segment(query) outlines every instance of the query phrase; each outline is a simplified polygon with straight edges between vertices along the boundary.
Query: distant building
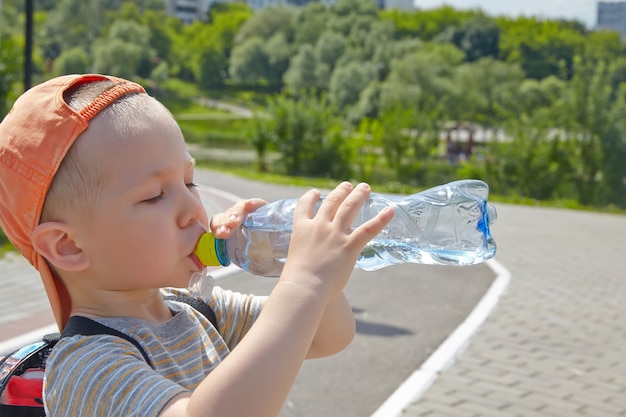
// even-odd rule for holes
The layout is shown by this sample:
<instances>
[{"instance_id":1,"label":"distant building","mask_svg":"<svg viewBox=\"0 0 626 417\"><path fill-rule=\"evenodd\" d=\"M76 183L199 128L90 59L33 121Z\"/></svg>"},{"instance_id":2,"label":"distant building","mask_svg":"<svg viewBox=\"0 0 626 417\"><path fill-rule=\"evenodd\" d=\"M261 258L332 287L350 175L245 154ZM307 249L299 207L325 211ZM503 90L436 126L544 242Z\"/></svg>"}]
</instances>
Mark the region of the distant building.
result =
<instances>
[{"instance_id":1,"label":"distant building","mask_svg":"<svg viewBox=\"0 0 626 417\"><path fill-rule=\"evenodd\" d=\"M190 23L196 20L206 20L210 6L212 2L211 0L165 0L165 9L166 13L177 17L184 23Z\"/></svg>"},{"instance_id":2,"label":"distant building","mask_svg":"<svg viewBox=\"0 0 626 417\"><path fill-rule=\"evenodd\" d=\"M309 3L311 0L246 0L246 2L253 10L257 11L265 7L284 4L296 6L303 6ZM334 3L334 0L322 0L319 2L326 4L330 4ZM214 2L227 1L229 0L212 0Z\"/></svg>"},{"instance_id":3,"label":"distant building","mask_svg":"<svg viewBox=\"0 0 626 417\"><path fill-rule=\"evenodd\" d=\"M617 31L624 37L626 37L626 2L598 2L597 15L597 22L596 29L601 29Z\"/></svg>"},{"instance_id":4,"label":"distant building","mask_svg":"<svg viewBox=\"0 0 626 417\"><path fill-rule=\"evenodd\" d=\"M411 10L415 10L414 0L378 0L377 3L381 9L394 9Z\"/></svg>"},{"instance_id":5,"label":"distant building","mask_svg":"<svg viewBox=\"0 0 626 417\"><path fill-rule=\"evenodd\" d=\"M233 0L165 0L166 10L168 14L176 16L184 22L189 23L195 20L205 20L212 5L216 3L228 2ZM297 6L304 6L312 0L246 0L246 2L252 9L256 11L268 6L286 4ZM375 0L376 4L382 9L393 9L391 8L410 10L414 9L413 0ZM337 0L317 0L324 4L333 4Z\"/></svg>"}]
</instances>

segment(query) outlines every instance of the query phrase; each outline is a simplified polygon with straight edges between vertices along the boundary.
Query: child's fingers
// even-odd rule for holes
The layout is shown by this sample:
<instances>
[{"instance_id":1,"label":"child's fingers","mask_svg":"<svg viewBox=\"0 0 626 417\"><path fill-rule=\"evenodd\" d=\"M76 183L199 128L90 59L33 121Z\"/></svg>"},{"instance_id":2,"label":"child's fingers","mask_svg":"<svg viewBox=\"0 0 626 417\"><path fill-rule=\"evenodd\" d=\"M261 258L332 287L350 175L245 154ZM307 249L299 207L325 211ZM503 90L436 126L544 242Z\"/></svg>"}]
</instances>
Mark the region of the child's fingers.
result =
<instances>
[{"instance_id":1,"label":"child's fingers","mask_svg":"<svg viewBox=\"0 0 626 417\"><path fill-rule=\"evenodd\" d=\"M225 238L229 236L232 229L240 226L246 214L255 211L255 210L267 203L263 200L258 198L253 198L251 199L241 200L232 207L226 210L225 212L214 215L211 219L210 228L214 235L219 238Z\"/></svg>"},{"instance_id":2,"label":"child's fingers","mask_svg":"<svg viewBox=\"0 0 626 417\"><path fill-rule=\"evenodd\" d=\"M311 189L303 194L299 199L295 207L294 212L294 220L302 218L310 219L313 217L314 205L318 202L320 198L320 194L319 190L315 189Z\"/></svg>"},{"instance_id":3,"label":"child's fingers","mask_svg":"<svg viewBox=\"0 0 626 417\"><path fill-rule=\"evenodd\" d=\"M371 193L371 189L369 185L365 183L359 183L346 197L337 210L334 221L338 223L341 230L350 231L354 220L362 208L364 203Z\"/></svg>"},{"instance_id":4,"label":"child's fingers","mask_svg":"<svg viewBox=\"0 0 626 417\"><path fill-rule=\"evenodd\" d=\"M353 190L352 184L348 182L342 182L326 196L319 209L317 215L332 222L335 218L336 214L340 207L344 204L346 199Z\"/></svg>"},{"instance_id":5,"label":"child's fingers","mask_svg":"<svg viewBox=\"0 0 626 417\"><path fill-rule=\"evenodd\" d=\"M391 206L387 206L380 211L376 216L364 223L354 230L350 236L358 246L364 246L384 229L384 228L393 218L395 214L395 209Z\"/></svg>"},{"instance_id":6,"label":"child's fingers","mask_svg":"<svg viewBox=\"0 0 626 417\"><path fill-rule=\"evenodd\" d=\"M268 202L260 198L250 198L252 199L247 199L240 202L241 206L242 204L243 214L246 214L252 212L256 210L267 203Z\"/></svg>"}]
</instances>

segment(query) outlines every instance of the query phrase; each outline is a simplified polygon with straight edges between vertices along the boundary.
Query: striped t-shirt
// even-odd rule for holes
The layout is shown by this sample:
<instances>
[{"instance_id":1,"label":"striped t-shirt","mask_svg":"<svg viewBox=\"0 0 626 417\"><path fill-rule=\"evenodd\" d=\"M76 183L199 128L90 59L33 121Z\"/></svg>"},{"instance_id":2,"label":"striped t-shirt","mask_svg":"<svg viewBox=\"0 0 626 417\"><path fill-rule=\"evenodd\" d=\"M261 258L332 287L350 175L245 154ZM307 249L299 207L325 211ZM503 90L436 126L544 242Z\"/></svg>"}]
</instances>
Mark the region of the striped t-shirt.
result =
<instances>
[{"instance_id":1,"label":"striped t-shirt","mask_svg":"<svg viewBox=\"0 0 626 417\"><path fill-rule=\"evenodd\" d=\"M133 318L116 318L96 319L100 323L129 335L141 345L152 362L154 369L147 363L134 345L124 339L110 335L82 336L78 335L59 340L47 362L44 389L44 401L47 417L108 416L157 416L168 401L182 392L194 390L211 371L220 363L244 336L257 318L266 298L232 292L215 286L209 304L215 313L218 324L217 330L203 315L184 303L173 301L166 301L175 315L165 323L156 324ZM167 289L164 295L189 295L186 291Z\"/></svg>"}]
</instances>

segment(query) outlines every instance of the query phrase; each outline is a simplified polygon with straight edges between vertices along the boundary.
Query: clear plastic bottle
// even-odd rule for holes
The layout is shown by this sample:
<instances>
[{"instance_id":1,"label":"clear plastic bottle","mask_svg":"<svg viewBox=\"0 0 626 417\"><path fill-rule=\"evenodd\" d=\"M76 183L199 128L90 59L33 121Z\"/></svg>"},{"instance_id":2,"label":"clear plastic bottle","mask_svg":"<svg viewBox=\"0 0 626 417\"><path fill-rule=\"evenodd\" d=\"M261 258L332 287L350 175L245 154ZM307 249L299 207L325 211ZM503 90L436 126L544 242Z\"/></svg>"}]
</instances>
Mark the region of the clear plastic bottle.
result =
<instances>
[{"instance_id":1,"label":"clear plastic bottle","mask_svg":"<svg viewBox=\"0 0 626 417\"><path fill-rule=\"evenodd\" d=\"M395 207L395 217L363 250L355 267L367 271L373 271L393 264L408 263L450 265L470 265L482 262L494 256L496 251L496 246L490 232L490 226L496 219L496 208L487 202L489 189L485 182L477 180L462 180L435 187L409 196L400 196L372 193L352 225L356 227L370 219L386 206L391 205ZM256 275L267 276L279 276L286 260L290 240L294 209L298 199L285 199L270 203L247 215L241 227L235 230L227 240L217 239L210 233L202 235L195 252L202 263L208 266L235 264L243 269Z\"/></svg>"}]
</instances>

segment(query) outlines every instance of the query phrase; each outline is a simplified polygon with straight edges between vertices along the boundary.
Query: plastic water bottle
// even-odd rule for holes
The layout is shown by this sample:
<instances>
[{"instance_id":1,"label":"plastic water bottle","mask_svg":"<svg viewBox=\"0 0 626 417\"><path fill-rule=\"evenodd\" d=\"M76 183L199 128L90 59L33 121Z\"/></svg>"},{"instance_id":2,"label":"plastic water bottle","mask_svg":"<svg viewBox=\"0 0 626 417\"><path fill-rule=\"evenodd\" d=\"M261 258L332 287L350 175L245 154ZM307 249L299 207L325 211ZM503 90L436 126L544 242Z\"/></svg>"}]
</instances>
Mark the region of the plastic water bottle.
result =
<instances>
[{"instance_id":1,"label":"plastic water bottle","mask_svg":"<svg viewBox=\"0 0 626 417\"><path fill-rule=\"evenodd\" d=\"M391 222L363 249L355 267L367 271L373 271L393 264L408 263L450 265L470 265L482 262L494 256L496 251L496 246L490 232L490 226L496 219L496 208L488 202L488 184L478 180L461 180L438 186L409 196L400 196L371 193L353 224L354 228L370 219L386 206L395 206L395 215ZM286 261L291 234L293 217L297 199L284 199L270 203L247 215L240 228L233 230L231 237L226 240L216 238L210 233L203 234L194 252L205 266L229 265L231 262L252 274L264 276L279 276Z\"/></svg>"}]
</instances>

